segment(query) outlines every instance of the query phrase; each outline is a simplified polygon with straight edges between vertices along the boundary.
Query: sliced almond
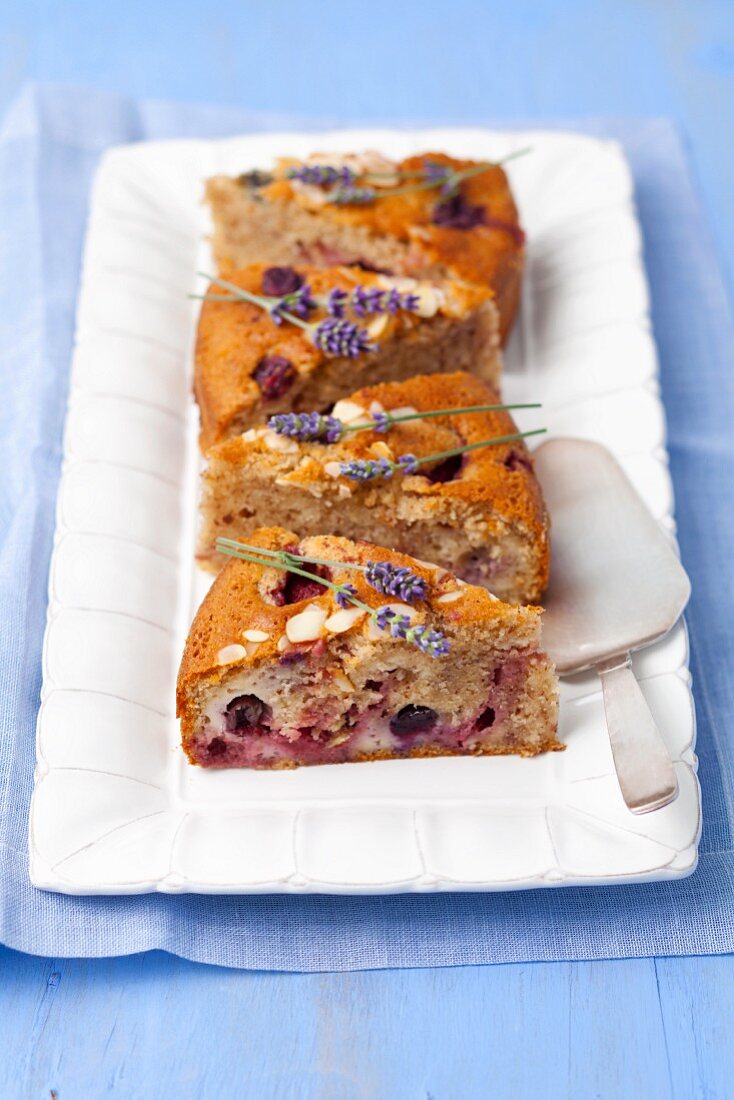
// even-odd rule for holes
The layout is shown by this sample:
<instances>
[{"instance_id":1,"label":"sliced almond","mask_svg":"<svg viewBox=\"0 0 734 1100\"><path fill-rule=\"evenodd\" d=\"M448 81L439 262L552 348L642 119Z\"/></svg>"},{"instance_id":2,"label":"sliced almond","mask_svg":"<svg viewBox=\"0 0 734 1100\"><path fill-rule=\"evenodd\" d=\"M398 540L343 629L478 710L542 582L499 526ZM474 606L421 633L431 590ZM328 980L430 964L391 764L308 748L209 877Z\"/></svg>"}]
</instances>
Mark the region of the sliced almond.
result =
<instances>
[{"instance_id":1,"label":"sliced almond","mask_svg":"<svg viewBox=\"0 0 734 1100\"><path fill-rule=\"evenodd\" d=\"M415 407L409 406L394 408L390 410L390 415L395 418L404 416L415 415L418 411Z\"/></svg>"},{"instance_id":2,"label":"sliced almond","mask_svg":"<svg viewBox=\"0 0 734 1100\"><path fill-rule=\"evenodd\" d=\"M450 603L460 598L465 594L459 589L447 592L437 597L436 602L439 603Z\"/></svg>"},{"instance_id":3,"label":"sliced almond","mask_svg":"<svg viewBox=\"0 0 734 1100\"><path fill-rule=\"evenodd\" d=\"M242 434L242 438L245 442L249 443L254 442L257 438L257 433L254 428L250 428Z\"/></svg>"},{"instance_id":4,"label":"sliced almond","mask_svg":"<svg viewBox=\"0 0 734 1100\"><path fill-rule=\"evenodd\" d=\"M246 647L237 643L226 646L219 650L217 658L219 665L227 665L245 659L248 655Z\"/></svg>"},{"instance_id":5,"label":"sliced almond","mask_svg":"<svg viewBox=\"0 0 734 1100\"><path fill-rule=\"evenodd\" d=\"M377 279L378 285L385 289L396 289L402 293L415 291L419 285L418 281L410 277L404 276L389 276L379 275Z\"/></svg>"},{"instance_id":6,"label":"sliced almond","mask_svg":"<svg viewBox=\"0 0 734 1100\"><path fill-rule=\"evenodd\" d=\"M353 691L353 685L347 676L341 673L337 673L334 677L334 683L343 691L347 693Z\"/></svg>"},{"instance_id":7,"label":"sliced almond","mask_svg":"<svg viewBox=\"0 0 734 1100\"><path fill-rule=\"evenodd\" d=\"M243 631L243 636L247 641L254 642L263 642L268 640L270 636L267 632L257 629L248 629Z\"/></svg>"},{"instance_id":8,"label":"sliced almond","mask_svg":"<svg viewBox=\"0 0 734 1100\"><path fill-rule=\"evenodd\" d=\"M324 464L323 468L328 477L337 478L341 476L341 463L333 461Z\"/></svg>"},{"instance_id":9,"label":"sliced almond","mask_svg":"<svg viewBox=\"0 0 734 1100\"><path fill-rule=\"evenodd\" d=\"M366 411L363 407L349 400L339 400L334 406L332 412L333 416L345 423L351 423L354 421L365 417Z\"/></svg>"},{"instance_id":10,"label":"sliced almond","mask_svg":"<svg viewBox=\"0 0 734 1100\"><path fill-rule=\"evenodd\" d=\"M338 610L328 617L324 624L325 629L330 633L342 633L349 629L357 621L366 613L361 608L355 607L351 607Z\"/></svg>"},{"instance_id":11,"label":"sliced almond","mask_svg":"<svg viewBox=\"0 0 734 1100\"><path fill-rule=\"evenodd\" d=\"M372 417L380 413L384 413L385 409L381 402L373 400L369 407L369 412Z\"/></svg>"},{"instance_id":12,"label":"sliced almond","mask_svg":"<svg viewBox=\"0 0 734 1100\"><path fill-rule=\"evenodd\" d=\"M384 458L390 461L394 460L394 453L388 444L382 440L378 440L370 446L370 452L379 458Z\"/></svg>"},{"instance_id":13,"label":"sliced almond","mask_svg":"<svg viewBox=\"0 0 734 1100\"><path fill-rule=\"evenodd\" d=\"M286 635L291 642L296 643L316 640L322 636L325 621L327 617L326 611L318 605L310 604L301 612L290 618L286 624Z\"/></svg>"},{"instance_id":14,"label":"sliced almond","mask_svg":"<svg viewBox=\"0 0 734 1100\"><path fill-rule=\"evenodd\" d=\"M298 444L296 440L283 436L272 430L268 429L263 437L263 442L269 449L284 453L294 453L298 451Z\"/></svg>"},{"instance_id":15,"label":"sliced almond","mask_svg":"<svg viewBox=\"0 0 734 1100\"><path fill-rule=\"evenodd\" d=\"M426 283L420 284L414 292L418 299L418 305L415 311L419 317L429 318L435 315L438 311L444 300L443 292L438 288Z\"/></svg>"},{"instance_id":16,"label":"sliced almond","mask_svg":"<svg viewBox=\"0 0 734 1100\"><path fill-rule=\"evenodd\" d=\"M282 653L291 648L291 644L285 633L278 640L276 647L278 651Z\"/></svg>"},{"instance_id":17,"label":"sliced almond","mask_svg":"<svg viewBox=\"0 0 734 1100\"><path fill-rule=\"evenodd\" d=\"M372 340L377 340L382 336L390 321L389 315L384 313L376 316L366 327L368 337Z\"/></svg>"}]
</instances>

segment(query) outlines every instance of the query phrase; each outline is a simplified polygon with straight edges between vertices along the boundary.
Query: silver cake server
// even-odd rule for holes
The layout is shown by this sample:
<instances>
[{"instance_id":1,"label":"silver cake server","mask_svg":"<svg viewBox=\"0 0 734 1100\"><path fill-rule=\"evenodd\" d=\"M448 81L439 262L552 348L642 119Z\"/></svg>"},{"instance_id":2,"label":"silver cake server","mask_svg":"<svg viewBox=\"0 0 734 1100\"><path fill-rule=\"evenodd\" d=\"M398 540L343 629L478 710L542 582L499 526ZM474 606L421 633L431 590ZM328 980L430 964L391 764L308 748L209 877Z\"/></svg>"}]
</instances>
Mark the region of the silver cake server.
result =
<instances>
[{"instance_id":1,"label":"silver cake server","mask_svg":"<svg viewBox=\"0 0 734 1100\"><path fill-rule=\"evenodd\" d=\"M570 438L550 440L534 451L535 465L552 521L550 585L544 603L543 643L562 677L595 667L601 680L606 719L617 775L623 797L631 812L642 814L666 805L678 795L677 781L672 761L631 668L630 653L659 639L675 625L690 596L690 582L668 538L645 506L611 453L599 444Z\"/></svg>"}]
</instances>

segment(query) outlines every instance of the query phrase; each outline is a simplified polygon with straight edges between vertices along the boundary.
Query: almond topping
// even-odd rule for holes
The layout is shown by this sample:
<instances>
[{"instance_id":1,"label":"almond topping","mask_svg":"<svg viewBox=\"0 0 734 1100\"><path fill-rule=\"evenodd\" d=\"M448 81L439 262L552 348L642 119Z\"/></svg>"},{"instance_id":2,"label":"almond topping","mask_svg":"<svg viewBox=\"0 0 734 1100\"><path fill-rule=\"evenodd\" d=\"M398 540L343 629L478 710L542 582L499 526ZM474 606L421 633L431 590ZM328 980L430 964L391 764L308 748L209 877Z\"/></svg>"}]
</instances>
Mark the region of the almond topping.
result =
<instances>
[{"instance_id":1,"label":"almond topping","mask_svg":"<svg viewBox=\"0 0 734 1100\"><path fill-rule=\"evenodd\" d=\"M394 453L388 444L382 440L378 440L370 446L371 453L380 458L385 458L392 462L394 457Z\"/></svg>"},{"instance_id":2,"label":"almond topping","mask_svg":"<svg viewBox=\"0 0 734 1100\"><path fill-rule=\"evenodd\" d=\"M330 477L335 478L341 476L341 463L332 461L325 464L323 468L325 473Z\"/></svg>"},{"instance_id":3,"label":"almond topping","mask_svg":"<svg viewBox=\"0 0 734 1100\"><path fill-rule=\"evenodd\" d=\"M382 336L390 321L390 317L386 314L380 314L373 319L366 327L367 334L371 340L375 340Z\"/></svg>"},{"instance_id":4,"label":"almond topping","mask_svg":"<svg viewBox=\"0 0 734 1100\"><path fill-rule=\"evenodd\" d=\"M248 656L247 649L243 645L235 643L224 647L218 653L217 658L219 665L227 665L242 660Z\"/></svg>"},{"instance_id":5,"label":"almond topping","mask_svg":"<svg viewBox=\"0 0 734 1100\"><path fill-rule=\"evenodd\" d=\"M354 421L365 417L365 409L354 402L347 400L340 400L333 406L332 415L345 423L350 423Z\"/></svg>"},{"instance_id":6,"label":"almond topping","mask_svg":"<svg viewBox=\"0 0 734 1100\"><path fill-rule=\"evenodd\" d=\"M298 451L298 443L293 439L281 435L272 430L268 429L263 436L263 442L269 449L285 453L293 453Z\"/></svg>"},{"instance_id":7,"label":"almond topping","mask_svg":"<svg viewBox=\"0 0 734 1100\"><path fill-rule=\"evenodd\" d=\"M424 318L429 318L435 315L438 311L444 300L444 295L440 289L429 284L420 284L415 292L418 299L418 306L416 310L417 315Z\"/></svg>"},{"instance_id":8,"label":"almond topping","mask_svg":"<svg viewBox=\"0 0 734 1100\"><path fill-rule=\"evenodd\" d=\"M347 630L360 618L366 613L358 607L339 609L326 619L324 626L327 631L331 633L341 633Z\"/></svg>"},{"instance_id":9,"label":"almond topping","mask_svg":"<svg viewBox=\"0 0 734 1100\"><path fill-rule=\"evenodd\" d=\"M242 434L242 438L244 441L249 443L255 441L257 438L257 433L254 428L250 428Z\"/></svg>"},{"instance_id":10,"label":"almond topping","mask_svg":"<svg viewBox=\"0 0 734 1100\"><path fill-rule=\"evenodd\" d=\"M286 634L289 640L294 643L317 640L322 634L327 614L325 610L317 605L311 604L301 612L290 618L286 624Z\"/></svg>"},{"instance_id":11,"label":"almond topping","mask_svg":"<svg viewBox=\"0 0 734 1100\"><path fill-rule=\"evenodd\" d=\"M439 603L450 603L460 598L465 594L459 589L447 592L437 597L436 602Z\"/></svg>"},{"instance_id":12,"label":"almond topping","mask_svg":"<svg viewBox=\"0 0 734 1100\"><path fill-rule=\"evenodd\" d=\"M277 650L281 653L291 648L291 644L289 640L284 633L279 639L276 645Z\"/></svg>"},{"instance_id":13,"label":"almond topping","mask_svg":"<svg viewBox=\"0 0 734 1100\"><path fill-rule=\"evenodd\" d=\"M254 642L263 642L268 640L270 636L268 633L258 629L248 629L243 631L243 636L247 641Z\"/></svg>"}]
</instances>

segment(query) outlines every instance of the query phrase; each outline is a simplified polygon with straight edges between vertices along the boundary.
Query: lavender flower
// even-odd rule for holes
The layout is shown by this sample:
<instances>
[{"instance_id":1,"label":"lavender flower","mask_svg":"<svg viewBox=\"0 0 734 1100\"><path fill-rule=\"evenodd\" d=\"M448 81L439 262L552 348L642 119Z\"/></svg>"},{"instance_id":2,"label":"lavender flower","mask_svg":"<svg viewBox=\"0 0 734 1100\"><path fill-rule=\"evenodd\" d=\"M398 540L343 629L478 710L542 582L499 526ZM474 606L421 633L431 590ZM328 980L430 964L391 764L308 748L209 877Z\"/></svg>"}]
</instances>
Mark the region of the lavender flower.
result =
<instances>
[{"instance_id":1,"label":"lavender flower","mask_svg":"<svg viewBox=\"0 0 734 1100\"><path fill-rule=\"evenodd\" d=\"M317 303L313 298L309 284L304 284L295 291L279 298L271 299L271 303L268 308L272 320L277 324L281 324L284 319L283 315L289 313L302 318L307 318L311 310L317 308Z\"/></svg>"},{"instance_id":2,"label":"lavender flower","mask_svg":"<svg viewBox=\"0 0 734 1100\"><path fill-rule=\"evenodd\" d=\"M274 414L268 421L268 427L278 434L304 442L324 440L329 443L337 442L342 436L344 429L343 422L332 416L312 412L303 413Z\"/></svg>"},{"instance_id":3,"label":"lavender flower","mask_svg":"<svg viewBox=\"0 0 734 1100\"><path fill-rule=\"evenodd\" d=\"M420 303L417 295L410 292L402 293L393 287L387 295L384 305L385 310L389 313L393 315L402 310L408 312L413 312L417 310Z\"/></svg>"},{"instance_id":4,"label":"lavender flower","mask_svg":"<svg viewBox=\"0 0 734 1100\"><path fill-rule=\"evenodd\" d=\"M336 603L342 608L346 609L357 595L357 590L351 583L345 583L340 586L336 592L335 599Z\"/></svg>"},{"instance_id":5,"label":"lavender flower","mask_svg":"<svg viewBox=\"0 0 734 1100\"><path fill-rule=\"evenodd\" d=\"M408 616L400 615L388 606L383 606L374 614L375 622L380 629L388 630L392 637L400 639L416 645L423 652L433 657L444 655L449 651L450 646L448 640L439 632L422 625L413 626Z\"/></svg>"},{"instance_id":6,"label":"lavender flower","mask_svg":"<svg viewBox=\"0 0 734 1100\"><path fill-rule=\"evenodd\" d=\"M337 205L366 205L371 203L376 200L377 195L375 189L370 187L350 186L343 186L334 191L330 196L328 201Z\"/></svg>"},{"instance_id":7,"label":"lavender flower","mask_svg":"<svg viewBox=\"0 0 734 1100\"><path fill-rule=\"evenodd\" d=\"M382 478L388 479L398 472L413 474L417 472L420 462L414 454L407 454L402 456L394 463L384 458L373 460L357 460L341 463L340 467L341 475L358 481L367 481Z\"/></svg>"},{"instance_id":8,"label":"lavender flower","mask_svg":"<svg viewBox=\"0 0 734 1100\"><path fill-rule=\"evenodd\" d=\"M393 422L393 418L389 413L383 412L376 412L372 414L373 426L373 430L379 433L387 433L391 427Z\"/></svg>"},{"instance_id":9,"label":"lavender flower","mask_svg":"<svg viewBox=\"0 0 734 1100\"><path fill-rule=\"evenodd\" d=\"M424 161L424 177L425 181L436 186L441 186L442 190L448 185L453 172L450 166L441 164L434 161Z\"/></svg>"},{"instance_id":10,"label":"lavender flower","mask_svg":"<svg viewBox=\"0 0 734 1100\"><path fill-rule=\"evenodd\" d=\"M382 458L375 460L357 460L340 463L340 471L342 475L354 480L363 482L380 478L389 478L393 476L395 465L386 459Z\"/></svg>"},{"instance_id":11,"label":"lavender flower","mask_svg":"<svg viewBox=\"0 0 734 1100\"><path fill-rule=\"evenodd\" d=\"M326 303L326 309L331 316L338 318L344 318L345 306L349 298L348 292L339 288L333 288L328 295Z\"/></svg>"},{"instance_id":12,"label":"lavender flower","mask_svg":"<svg viewBox=\"0 0 734 1100\"><path fill-rule=\"evenodd\" d=\"M419 305L419 296L409 292L403 294L394 288L387 292L378 287L358 285L350 294L342 289L336 288L330 291L326 299L325 306L331 317L343 318L347 309L351 310L354 314L361 318L371 314L380 314L386 311L393 314L401 310L411 312L416 311Z\"/></svg>"},{"instance_id":13,"label":"lavender flower","mask_svg":"<svg viewBox=\"0 0 734 1100\"><path fill-rule=\"evenodd\" d=\"M305 165L288 168L285 173L287 179L296 180L307 184L320 186L338 183L347 186L353 184L357 177L353 170L345 166L339 167L323 164Z\"/></svg>"},{"instance_id":14,"label":"lavender flower","mask_svg":"<svg viewBox=\"0 0 734 1100\"><path fill-rule=\"evenodd\" d=\"M328 355L333 356L343 356L355 358L364 352L375 350L375 345L370 343L368 333L353 323L342 319L332 318L327 318L312 329L312 339L314 344Z\"/></svg>"},{"instance_id":15,"label":"lavender flower","mask_svg":"<svg viewBox=\"0 0 734 1100\"><path fill-rule=\"evenodd\" d=\"M376 562L368 561L365 573L365 578L368 584L381 594L395 596L410 604L419 599L425 599L427 594L427 585L426 581L406 567L399 567L387 562Z\"/></svg>"}]
</instances>

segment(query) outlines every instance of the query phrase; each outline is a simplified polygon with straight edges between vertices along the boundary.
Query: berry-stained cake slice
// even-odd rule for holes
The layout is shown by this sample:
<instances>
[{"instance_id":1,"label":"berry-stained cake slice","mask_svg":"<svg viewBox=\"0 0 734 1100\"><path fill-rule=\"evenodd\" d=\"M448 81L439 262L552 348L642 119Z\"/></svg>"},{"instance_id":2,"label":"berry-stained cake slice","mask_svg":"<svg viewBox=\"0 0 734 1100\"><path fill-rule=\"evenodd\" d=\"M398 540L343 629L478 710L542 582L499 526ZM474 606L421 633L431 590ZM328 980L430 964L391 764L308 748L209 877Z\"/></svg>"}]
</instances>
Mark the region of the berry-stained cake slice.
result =
<instances>
[{"instance_id":1,"label":"berry-stained cake slice","mask_svg":"<svg viewBox=\"0 0 734 1100\"><path fill-rule=\"evenodd\" d=\"M278 416L269 422L277 426L254 429L209 449L203 480L199 553L203 564L216 568L225 560L214 551L217 537L246 537L254 528L274 522L304 534L326 533L367 540L438 563L469 582L484 585L503 600L537 603L548 581L549 521L530 455L509 412L501 406L481 412L461 411L422 418L418 414L499 405L498 395L470 374L455 373L419 377L360 390L335 406L331 415Z\"/></svg>"},{"instance_id":2,"label":"berry-stained cake slice","mask_svg":"<svg viewBox=\"0 0 734 1100\"><path fill-rule=\"evenodd\" d=\"M487 289L454 281L440 284L393 278L349 268L277 267L254 264L211 283L201 309L196 346L195 391L201 412L201 448L245 430L276 412L328 407L360 386L461 367L497 385L500 369L496 308Z\"/></svg>"},{"instance_id":3,"label":"berry-stained cake slice","mask_svg":"<svg viewBox=\"0 0 734 1100\"><path fill-rule=\"evenodd\" d=\"M367 544L325 536L303 539L281 528L266 528L234 547L246 560L231 558L214 582L191 627L179 672L177 700L184 749L192 763L208 767L288 768L307 765L446 755L535 754L564 747L557 741L557 685L553 666L540 647L540 609L502 604L484 589L466 585L444 570Z\"/></svg>"},{"instance_id":4,"label":"berry-stained cake slice","mask_svg":"<svg viewBox=\"0 0 734 1100\"><path fill-rule=\"evenodd\" d=\"M281 159L272 171L252 171L235 178L217 176L208 181L206 193L214 221L213 251L222 271L263 260L273 264L352 264L389 273L424 278L458 278L492 288L500 314L502 337L509 331L519 302L524 256L524 236L506 174L500 164L457 159L438 153L425 153L395 162L371 151L359 154L315 154L303 162Z\"/></svg>"}]
</instances>

